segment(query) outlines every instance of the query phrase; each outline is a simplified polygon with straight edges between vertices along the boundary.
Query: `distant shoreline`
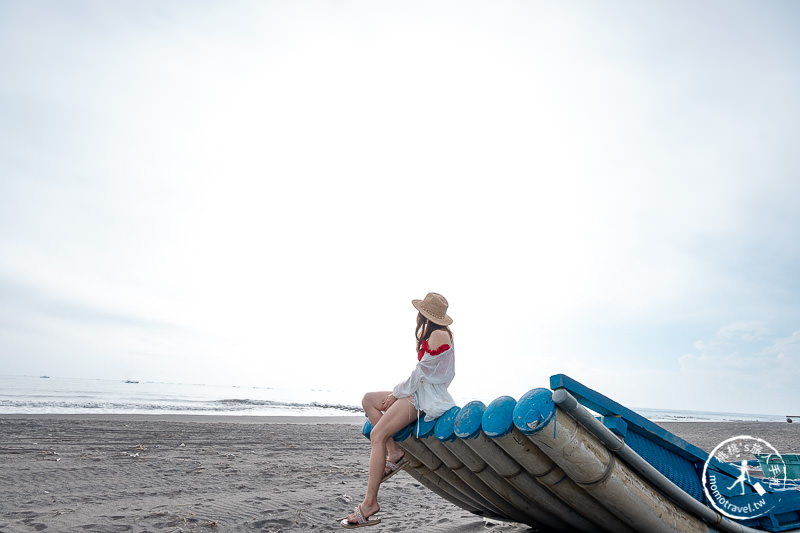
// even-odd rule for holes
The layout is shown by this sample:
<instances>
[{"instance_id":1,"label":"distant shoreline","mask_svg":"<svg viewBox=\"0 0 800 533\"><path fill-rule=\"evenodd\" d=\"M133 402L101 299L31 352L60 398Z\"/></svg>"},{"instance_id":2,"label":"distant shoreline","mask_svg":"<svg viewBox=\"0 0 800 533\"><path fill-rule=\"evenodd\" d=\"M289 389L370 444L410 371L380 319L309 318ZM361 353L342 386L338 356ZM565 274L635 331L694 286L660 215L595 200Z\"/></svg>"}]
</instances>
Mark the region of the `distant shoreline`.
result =
<instances>
[{"instance_id":1,"label":"distant shoreline","mask_svg":"<svg viewBox=\"0 0 800 533\"><path fill-rule=\"evenodd\" d=\"M0 413L0 419L18 420L22 419L35 420L51 419L56 420L81 420L135 422L146 422L213 423L258 424L342 424L362 425L365 419L364 415L340 416L306 416L300 415L286 416L231 415L209 414L140 414L106 413Z\"/></svg>"},{"instance_id":2,"label":"distant shoreline","mask_svg":"<svg viewBox=\"0 0 800 533\"><path fill-rule=\"evenodd\" d=\"M134 384L104 379L70 378L52 378L48 379L20 376L0 376L0 413L16 414L102 416L108 415L173 417L198 416L197 421L217 420L209 417L231 417L231 422L246 423L269 423L284 416L288 422L315 423L312 417L323 418L320 422L335 423L335 417L363 419L360 393L315 389L300 390L265 387L246 387L192 384L142 382ZM785 422L785 416L750 413L699 411L631 406L632 410L654 422L683 422L750 421ZM455 398L461 406L478 398ZM493 398L480 399L488 404ZM165 420L181 420L174 418L161 418Z\"/></svg>"},{"instance_id":3,"label":"distant shoreline","mask_svg":"<svg viewBox=\"0 0 800 533\"><path fill-rule=\"evenodd\" d=\"M365 419L364 414L346 415L255 415L214 414L158 413L4 413L0 412L0 419L44 419L48 418L59 419L111 420L128 421L156 421L160 420L174 422L199 422L259 424L263 423L332 424L356 424L361 425ZM645 417L660 425L667 424L730 424L743 423L766 424L782 424L786 422L773 420L725 419L708 419L687 417L679 419L671 418L661 419Z\"/></svg>"}]
</instances>

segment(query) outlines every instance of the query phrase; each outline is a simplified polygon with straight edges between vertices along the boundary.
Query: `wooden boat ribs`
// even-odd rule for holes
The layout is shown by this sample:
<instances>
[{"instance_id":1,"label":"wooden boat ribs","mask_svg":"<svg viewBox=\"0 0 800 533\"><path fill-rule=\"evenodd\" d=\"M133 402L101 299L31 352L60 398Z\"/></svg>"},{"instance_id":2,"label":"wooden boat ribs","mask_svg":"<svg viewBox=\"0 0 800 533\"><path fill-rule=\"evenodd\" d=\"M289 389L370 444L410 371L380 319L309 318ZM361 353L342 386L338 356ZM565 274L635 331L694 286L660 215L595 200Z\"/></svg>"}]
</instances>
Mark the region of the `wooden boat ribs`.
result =
<instances>
[{"instance_id":1,"label":"wooden boat ribs","mask_svg":"<svg viewBox=\"0 0 800 533\"><path fill-rule=\"evenodd\" d=\"M720 530L741 533L760 531L800 531L800 491L771 489L767 496L774 505L766 515L746 520L731 520L709 505L700 476L708 454L641 416L561 373L550 378L551 389L532 389L517 401L505 395L486 405L477 401L455 407L434 421L419 420L395 434L395 439L411 460L406 470L415 480L449 502L478 516L527 524L538 531L619 532L704 532ZM719 477L734 481L738 473L732 466L715 460L709 463ZM366 420L362 433L369 438L371 424Z\"/></svg>"}]
</instances>

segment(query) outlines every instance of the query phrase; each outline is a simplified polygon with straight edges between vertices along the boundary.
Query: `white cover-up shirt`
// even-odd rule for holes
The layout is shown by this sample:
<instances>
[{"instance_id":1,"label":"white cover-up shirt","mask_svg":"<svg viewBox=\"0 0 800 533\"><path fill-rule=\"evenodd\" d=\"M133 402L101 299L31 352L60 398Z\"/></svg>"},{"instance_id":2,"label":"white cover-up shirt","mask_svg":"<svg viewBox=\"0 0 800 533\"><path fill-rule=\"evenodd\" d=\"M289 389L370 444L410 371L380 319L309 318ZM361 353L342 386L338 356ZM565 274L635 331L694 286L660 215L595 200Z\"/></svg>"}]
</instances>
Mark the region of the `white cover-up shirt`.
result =
<instances>
[{"instance_id":1,"label":"white cover-up shirt","mask_svg":"<svg viewBox=\"0 0 800 533\"><path fill-rule=\"evenodd\" d=\"M416 366L409 378L395 386L392 393L397 399L416 395L418 410L425 412L425 421L430 421L442 415L456 404L447 389L455 376L454 349L452 346L445 351L437 355L426 352Z\"/></svg>"}]
</instances>

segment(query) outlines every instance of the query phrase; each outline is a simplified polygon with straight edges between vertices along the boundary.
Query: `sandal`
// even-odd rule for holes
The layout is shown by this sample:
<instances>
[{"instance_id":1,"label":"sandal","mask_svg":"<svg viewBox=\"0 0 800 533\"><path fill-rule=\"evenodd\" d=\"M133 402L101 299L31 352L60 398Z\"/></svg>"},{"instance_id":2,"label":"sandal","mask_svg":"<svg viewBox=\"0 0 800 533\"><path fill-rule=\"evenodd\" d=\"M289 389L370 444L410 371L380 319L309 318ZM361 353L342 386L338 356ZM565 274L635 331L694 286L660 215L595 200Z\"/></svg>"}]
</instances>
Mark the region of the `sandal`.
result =
<instances>
[{"instance_id":1,"label":"sandal","mask_svg":"<svg viewBox=\"0 0 800 533\"><path fill-rule=\"evenodd\" d=\"M364 517L361 511L360 504L355 507L353 515L355 514L356 522L352 522L349 520L349 516L340 520L340 525L344 528L349 529L372 526L381 523L381 519L369 519L372 517Z\"/></svg>"},{"instance_id":2,"label":"sandal","mask_svg":"<svg viewBox=\"0 0 800 533\"><path fill-rule=\"evenodd\" d=\"M405 468L409 464L409 460L404 456L396 463L387 460L386 465L390 471L384 475L381 481L382 482L387 480Z\"/></svg>"}]
</instances>

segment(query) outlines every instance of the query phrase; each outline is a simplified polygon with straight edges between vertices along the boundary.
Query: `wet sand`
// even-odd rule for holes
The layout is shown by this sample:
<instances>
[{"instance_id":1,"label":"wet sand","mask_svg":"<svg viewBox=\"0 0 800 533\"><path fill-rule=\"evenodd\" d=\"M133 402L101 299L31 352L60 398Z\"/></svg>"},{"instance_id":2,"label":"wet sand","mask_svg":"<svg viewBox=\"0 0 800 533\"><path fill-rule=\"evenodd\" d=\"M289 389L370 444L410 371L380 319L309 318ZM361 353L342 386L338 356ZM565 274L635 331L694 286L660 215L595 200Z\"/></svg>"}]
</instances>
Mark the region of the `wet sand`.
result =
<instances>
[{"instance_id":1,"label":"wet sand","mask_svg":"<svg viewBox=\"0 0 800 533\"><path fill-rule=\"evenodd\" d=\"M364 494L370 443L359 433L363 417L303 418L124 415L0 415L0 532L53 531L111 532L292 531L341 531L334 519L347 515ZM417 530L438 532L531 531L527 526L516 524L491 524L435 496L405 473L399 473L381 489L382 525L364 530L397 532ZM700 423L662 423L667 429L708 451L728 437L747 435L764 438L782 452L800 451L800 424L744 422Z\"/></svg>"}]
</instances>

